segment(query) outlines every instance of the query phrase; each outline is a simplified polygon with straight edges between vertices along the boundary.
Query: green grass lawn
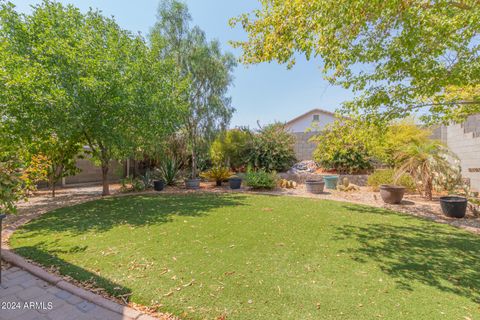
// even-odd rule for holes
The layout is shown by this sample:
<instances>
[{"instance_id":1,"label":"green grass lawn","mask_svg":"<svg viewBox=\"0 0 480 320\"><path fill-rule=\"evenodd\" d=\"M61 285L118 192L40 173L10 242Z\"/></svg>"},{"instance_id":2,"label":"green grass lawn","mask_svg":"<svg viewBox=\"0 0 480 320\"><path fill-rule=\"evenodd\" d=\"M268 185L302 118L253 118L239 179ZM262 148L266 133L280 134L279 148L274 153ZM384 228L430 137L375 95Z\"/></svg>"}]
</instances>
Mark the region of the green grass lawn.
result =
<instances>
[{"instance_id":1,"label":"green grass lawn","mask_svg":"<svg viewBox=\"0 0 480 320\"><path fill-rule=\"evenodd\" d=\"M64 274L79 280L90 280L114 294L131 293L131 301L146 305L161 305L160 311L172 312L186 319L215 319L223 314L232 319L480 319L480 237L451 227L375 208L322 200L270 196L200 194L186 195L134 196L104 199L54 211L26 225L12 236L11 245L17 252L46 266L55 265Z\"/></svg>"}]
</instances>

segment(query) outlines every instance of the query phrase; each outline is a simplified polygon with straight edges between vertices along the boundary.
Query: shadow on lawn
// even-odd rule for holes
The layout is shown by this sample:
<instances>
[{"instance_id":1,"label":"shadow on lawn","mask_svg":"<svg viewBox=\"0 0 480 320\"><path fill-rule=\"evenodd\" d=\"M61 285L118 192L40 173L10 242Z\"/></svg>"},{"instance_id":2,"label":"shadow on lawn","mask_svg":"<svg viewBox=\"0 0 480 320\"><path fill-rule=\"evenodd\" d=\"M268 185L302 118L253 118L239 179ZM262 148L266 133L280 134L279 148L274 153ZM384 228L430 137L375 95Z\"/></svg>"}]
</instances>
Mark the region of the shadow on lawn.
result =
<instances>
[{"instance_id":1,"label":"shadow on lawn","mask_svg":"<svg viewBox=\"0 0 480 320\"><path fill-rule=\"evenodd\" d=\"M480 237L447 226L408 216L403 216L407 221L401 225L396 225L385 223L372 223L362 226L345 225L337 229L338 233L334 240L355 239L360 246L344 251L354 260L360 262L375 261L382 271L396 279L400 289L412 290L411 284L416 281L439 289L466 297L476 302L480 302ZM388 216L398 214L381 209L352 205L344 205L349 210L364 213L374 213ZM407 223L413 219L416 223Z\"/></svg>"},{"instance_id":2,"label":"shadow on lawn","mask_svg":"<svg viewBox=\"0 0 480 320\"><path fill-rule=\"evenodd\" d=\"M37 247L28 246L15 248L15 252L22 256L33 260L48 268L53 267L64 276L69 276L81 282L86 286L90 288L102 288L112 296L120 298L128 303L132 290L126 287L120 285L98 275L82 268L76 265L71 264L45 251L41 250L42 244Z\"/></svg>"},{"instance_id":3,"label":"shadow on lawn","mask_svg":"<svg viewBox=\"0 0 480 320\"><path fill-rule=\"evenodd\" d=\"M77 234L92 230L100 232L107 231L116 226L123 224L139 226L171 222L173 216L182 216L199 217L207 214L214 209L224 207L244 205L243 201L246 197L242 195L227 195L213 194L205 195L199 194L197 195L151 195L108 198L81 204L70 207L58 209L44 215L40 218L29 223L21 228L25 231L30 232L28 236L54 231L59 232L65 231Z\"/></svg>"}]
</instances>

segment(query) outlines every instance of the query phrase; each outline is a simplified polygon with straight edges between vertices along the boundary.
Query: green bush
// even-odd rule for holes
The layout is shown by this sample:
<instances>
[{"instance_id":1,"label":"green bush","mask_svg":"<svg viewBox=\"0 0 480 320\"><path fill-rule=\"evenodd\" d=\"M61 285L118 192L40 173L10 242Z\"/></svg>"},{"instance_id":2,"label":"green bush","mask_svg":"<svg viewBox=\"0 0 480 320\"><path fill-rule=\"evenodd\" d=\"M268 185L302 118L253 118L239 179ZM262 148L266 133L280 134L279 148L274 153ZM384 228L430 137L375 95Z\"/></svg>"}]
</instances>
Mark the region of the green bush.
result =
<instances>
[{"instance_id":1,"label":"green bush","mask_svg":"<svg viewBox=\"0 0 480 320\"><path fill-rule=\"evenodd\" d=\"M245 129L232 129L221 134L215 139L210 148L210 156L213 163L218 166L228 166L233 169L237 169L244 165L245 165L247 156L248 144L251 139L252 133Z\"/></svg>"},{"instance_id":2,"label":"green bush","mask_svg":"<svg viewBox=\"0 0 480 320\"><path fill-rule=\"evenodd\" d=\"M156 173L166 184L167 185L171 186L175 185L178 176L180 171L180 162L175 159L177 158L171 157L166 157L160 164L158 168Z\"/></svg>"},{"instance_id":3,"label":"green bush","mask_svg":"<svg viewBox=\"0 0 480 320\"><path fill-rule=\"evenodd\" d=\"M295 163L296 159L294 150L295 138L293 135L288 132L284 124L280 123L274 123L262 128L252 136L251 142L249 144L247 160L248 164L257 169L263 169L267 171L286 171Z\"/></svg>"},{"instance_id":4,"label":"green bush","mask_svg":"<svg viewBox=\"0 0 480 320\"><path fill-rule=\"evenodd\" d=\"M200 174L200 177L213 181L217 182L217 185L221 185L221 182L230 178L233 174L229 169L228 167L216 166Z\"/></svg>"},{"instance_id":5,"label":"green bush","mask_svg":"<svg viewBox=\"0 0 480 320\"><path fill-rule=\"evenodd\" d=\"M391 169L383 169L381 170L377 170L372 174L368 178L367 185L371 187L375 191L379 190L380 185L385 184L394 184L401 185L407 188L408 192L415 192L416 188L415 182L411 176L407 174L402 175L395 183L394 179L395 175L395 170Z\"/></svg>"},{"instance_id":6,"label":"green bush","mask_svg":"<svg viewBox=\"0 0 480 320\"><path fill-rule=\"evenodd\" d=\"M268 172L263 169L260 169L255 171L249 170L245 176L245 180L246 184L254 189L273 189L276 187L278 178L276 172Z\"/></svg>"},{"instance_id":7,"label":"green bush","mask_svg":"<svg viewBox=\"0 0 480 320\"><path fill-rule=\"evenodd\" d=\"M368 122L357 119L346 119L334 123L328 126L317 135L310 140L317 143L317 147L314 153L314 158L320 165L326 169L334 169L342 173L356 173L371 169L374 163L380 163L385 164L389 167L396 167L395 154L404 149L412 143L427 143L431 134L429 130L420 127L411 121L407 120L396 123L392 123L385 126L378 126Z\"/></svg>"},{"instance_id":8,"label":"green bush","mask_svg":"<svg viewBox=\"0 0 480 320\"><path fill-rule=\"evenodd\" d=\"M312 138L312 141L318 143L313 155L315 161L319 163L324 169L330 170L334 169L341 173L353 174L372 169L372 165L371 148L370 143L375 140L371 138L376 135L376 128L369 126L357 121L349 120L351 121L336 122L325 129L318 135Z\"/></svg>"},{"instance_id":9,"label":"green bush","mask_svg":"<svg viewBox=\"0 0 480 320\"><path fill-rule=\"evenodd\" d=\"M329 154L323 154L323 156L316 156L315 158L320 165L324 168L328 170L332 170L333 169L340 173L346 173L350 174L359 173L363 171L369 170L373 168L369 155L364 149L360 148L344 148L346 149L336 150Z\"/></svg>"},{"instance_id":10,"label":"green bush","mask_svg":"<svg viewBox=\"0 0 480 320\"><path fill-rule=\"evenodd\" d=\"M140 178L127 177L123 179L121 179L121 186L120 191L123 192L138 192L146 190L147 188L144 181Z\"/></svg>"}]
</instances>

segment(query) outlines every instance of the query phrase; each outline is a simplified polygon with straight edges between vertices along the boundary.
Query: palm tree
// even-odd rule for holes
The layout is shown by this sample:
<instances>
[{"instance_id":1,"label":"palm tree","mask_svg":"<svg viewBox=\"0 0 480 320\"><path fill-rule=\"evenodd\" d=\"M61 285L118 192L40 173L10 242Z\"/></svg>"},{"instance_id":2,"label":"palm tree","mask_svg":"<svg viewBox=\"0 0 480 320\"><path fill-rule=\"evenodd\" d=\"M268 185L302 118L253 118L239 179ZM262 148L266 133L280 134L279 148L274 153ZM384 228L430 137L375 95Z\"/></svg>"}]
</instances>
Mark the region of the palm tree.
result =
<instances>
[{"instance_id":1,"label":"palm tree","mask_svg":"<svg viewBox=\"0 0 480 320\"><path fill-rule=\"evenodd\" d=\"M457 183L461 180L460 169L458 162L458 157L453 153L443 144L437 140L429 140L421 142L413 142L403 150L398 152L395 156L395 160L398 165L396 172L395 179L397 179L406 173L411 175L415 182L418 190L427 200L432 200L432 191L434 187L451 182Z\"/></svg>"}]
</instances>

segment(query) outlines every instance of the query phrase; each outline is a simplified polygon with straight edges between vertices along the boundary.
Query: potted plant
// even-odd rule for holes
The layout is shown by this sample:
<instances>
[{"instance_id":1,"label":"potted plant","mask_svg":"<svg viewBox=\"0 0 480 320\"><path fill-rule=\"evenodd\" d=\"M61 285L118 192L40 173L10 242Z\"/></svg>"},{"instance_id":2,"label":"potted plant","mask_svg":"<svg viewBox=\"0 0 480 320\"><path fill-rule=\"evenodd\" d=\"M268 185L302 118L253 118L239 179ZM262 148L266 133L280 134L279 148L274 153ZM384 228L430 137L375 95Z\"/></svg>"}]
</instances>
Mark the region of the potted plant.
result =
<instances>
[{"instance_id":1,"label":"potted plant","mask_svg":"<svg viewBox=\"0 0 480 320\"><path fill-rule=\"evenodd\" d=\"M325 185L325 182L322 180L306 180L306 182L305 183L307 192L314 194L319 194L323 193Z\"/></svg>"},{"instance_id":2,"label":"potted plant","mask_svg":"<svg viewBox=\"0 0 480 320\"><path fill-rule=\"evenodd\" d=\"M211 180L216 182L216 186L220 187L221 186L223 181L228 179L232 176L232 172L227 167L221 166L216 166L200 174L201 177L206 179Z\"/></svg>"},{"instance_id":3,"label":"potted plant","mask_svg":"<svg viewBox=\"0 0 480 320\"><path fill-rule=\"evenodd\" d=\"M176 157L171 156L165 158L160 164L158 169L156 170L156 174L158 178L157 180L162 180L164 183L164 185L173 186L175 185L180 171L181 162L176 159Z\"/></svg>"},{"instance_id":4,"label":"potted plant","mask_svg":"<svg viewBox=\"0 0 480 320\"><path fill-rule=\"evenodd\" d=\"M468 202L467 198L458 196L445 196L440 198L440 203L442 211L447 217L461 218L465 217L467 208Z\"/></svg>"},{"instance_id":5,"label":"potted plant","mask_svg":"<svg viewBox=\"0 0 480 320\"><path fill-rule=\"evenodd\" d=\"M229 180L229 185L231 189L240 189L241 187L242 179L240 177L236 176L231 176Z\"/></svg>"},{"instance_id":6,"label":"potted plant","mask_svg":"<svg viewBox=\"0 0 480 320\"><path fill-rule=\"evenodd\" d=\"M406 188L404 186L384 184L380 186L380 194L382 199L385 203L392 204L400 204L402 200L405 193Z\"/></svg>"}]
</instances>

